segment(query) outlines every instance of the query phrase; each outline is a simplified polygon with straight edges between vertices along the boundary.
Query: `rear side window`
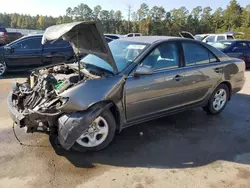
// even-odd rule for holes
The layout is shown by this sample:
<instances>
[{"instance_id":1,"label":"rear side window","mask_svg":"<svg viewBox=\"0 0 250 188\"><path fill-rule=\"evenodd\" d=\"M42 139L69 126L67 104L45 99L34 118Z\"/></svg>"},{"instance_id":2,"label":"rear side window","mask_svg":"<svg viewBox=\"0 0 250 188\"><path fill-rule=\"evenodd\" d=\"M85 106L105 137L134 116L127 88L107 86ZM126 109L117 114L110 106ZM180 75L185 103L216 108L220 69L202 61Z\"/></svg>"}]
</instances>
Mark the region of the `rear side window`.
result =
<instances>
[{"instance_id":1,"label":"rear side window","mask_svg":"<svg viewBox=\"0 0 250 188\"><path fill-rule=\"evenodd\" d=\"M63 40L56 40L58 41L50 42L51 41L46 42L44 48L56 48L69 47L70 45L71 44L67 41Z\"/></svg>"},{"instance_id":2,"label":"rear side window","mask_svg":"<svg viewBox=\"0 0 250 188\"><path fill-rule=\"evenodd\" d=\"M245 42L237 42L234 47L237 47L239 49L248 49L248 44Z\"/></svg>"},{"instance_id":3,"label":"rear side window","mask_svg":"<svg viewBox=\"0 0 250 188\"><path fill-rule=\"evenodd\" d=\"M225 40L225 36L218 36L217 39L217 41Z\"/></svg>"},{"instance_id":4,"label":"rear side window","mask_svg":"<svg viewBox=\"0 0 250 188\"><path fill-rule=\"evenodd\" d=\"M194 43L190 42L183 42L182 44L184 53L184 57L186 65L187 66L189 66L201 64L206 64L212 62L216 62L217 60L217 58L207 49L199 44Z\"/></svg>"},{"instance_id":5,"label":"rear side window","mask_svg":"<svg viewBox=\"0 0 250 188\"><path fill-rule=\"evenodd\" d=\"M0 28L0 32L2 32L6 33L7 32L5 28Z\"/></svg>"},{"instance_id":6,"label":"rear side window","mask_svg":"<svg viewBox=\"0 0 250 188\"><path fill-rule=\"evenodd\" d=\"M139 34L135 34L135 36L142 36Z\"/></svg>"},{"instance_id":7,"label":"rear side window","mask_svg":"<svg viewBox=\"0 0 250 188\"><path fill-rule=\"evenodd\" d=\"M233 40L235 38L233 36L229 35L227 37L228 40Z\"/></svg>"}]
</instances>

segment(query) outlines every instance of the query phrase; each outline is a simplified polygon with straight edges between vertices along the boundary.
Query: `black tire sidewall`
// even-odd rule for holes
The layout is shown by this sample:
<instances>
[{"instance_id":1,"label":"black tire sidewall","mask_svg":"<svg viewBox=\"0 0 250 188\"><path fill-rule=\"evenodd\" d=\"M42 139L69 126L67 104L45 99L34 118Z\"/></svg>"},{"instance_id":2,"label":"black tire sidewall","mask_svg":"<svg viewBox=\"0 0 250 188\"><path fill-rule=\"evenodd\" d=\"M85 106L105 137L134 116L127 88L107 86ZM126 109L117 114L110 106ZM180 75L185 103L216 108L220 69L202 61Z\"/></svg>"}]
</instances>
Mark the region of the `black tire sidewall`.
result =
<instances>
[{"instance_id":1,"label":"black tire sidewall","mask_svg":"<svg viewBox=\"0 0 250 188\"><path fill-rule=\"evenodd\" d=\"M208 103L208 106L205 107L206 111L210 114L214 114L212 115L218 114L222 111L223 111L226 106L229 99L229 90L228 86L224 84L220 84L214 91ZM217 92L220 89L224 89L226 92L227 98L225 103L223 107L218 111L214 109L213 105L214 97Z\"/></svg>"},{"instance_id":2,"label":"black tire sidewall","mask_svg":"<svg viewBox=\"0 0 250 188\"><path fill-rule=\"evenodd\" d=\"M101 114L99 115L107 121L108 127L109 129L108 134L104 142L97 146L93 147L86 147L82 146L76 142L75 143L72 148L74 150L82 152L89 152L98 151L103 149L110 144L110 143L113 139L115 135L116 129L116 123L115 119L113 115L110 111L111 110L106 110Z\"/></svg>"}]
</instances>

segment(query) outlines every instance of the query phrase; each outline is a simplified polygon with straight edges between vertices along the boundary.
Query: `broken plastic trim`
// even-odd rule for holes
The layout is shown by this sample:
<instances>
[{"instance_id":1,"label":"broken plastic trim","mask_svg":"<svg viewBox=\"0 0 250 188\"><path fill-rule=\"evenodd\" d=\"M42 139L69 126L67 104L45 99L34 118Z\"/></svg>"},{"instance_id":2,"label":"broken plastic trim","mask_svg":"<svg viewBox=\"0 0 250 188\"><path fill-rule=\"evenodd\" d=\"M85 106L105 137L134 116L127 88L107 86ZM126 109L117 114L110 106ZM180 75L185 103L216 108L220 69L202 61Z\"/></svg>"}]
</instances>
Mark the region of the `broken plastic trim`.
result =
<instances>
[{"instance_id":1,"label":"broken plastic trim","mask_svg":"<svg viewBox=\"0 0 250 188\"><path fill-rule=\"evenodd\" d=\"M58 120L58 139L60 144L64 149L68 150L72 147L75 142L82 134L84 132L88 129L89 126L94 120L96 118L104 111L109 108L114 104L110 103L100 103L91 107L87 110L83 112L77 112L69 114L62 115Z\"/></svg>"}]
</instances>

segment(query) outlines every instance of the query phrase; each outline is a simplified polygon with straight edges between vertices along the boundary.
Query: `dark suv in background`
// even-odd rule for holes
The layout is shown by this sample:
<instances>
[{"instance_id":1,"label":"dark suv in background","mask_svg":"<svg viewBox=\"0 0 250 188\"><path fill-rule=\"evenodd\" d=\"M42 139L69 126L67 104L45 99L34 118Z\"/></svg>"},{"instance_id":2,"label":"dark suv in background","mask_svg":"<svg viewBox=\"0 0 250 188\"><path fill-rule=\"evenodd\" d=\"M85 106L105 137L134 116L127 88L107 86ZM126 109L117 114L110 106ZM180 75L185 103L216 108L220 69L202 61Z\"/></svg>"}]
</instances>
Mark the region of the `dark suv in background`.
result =
<instances>
[{"instance_id":1,"label":"dark suv in background","mask_svg":"<svg viewBox=\"0 0 250 188\"><path fill-rule=\"evenodd\" d=\"M0 27L0 46L5 45L17 39L22 37L23 35L19 32L7 32L6 28L2 27Z\"/></svg>"},{"instance_id":2,"label":"dark suv in background","mask_svg":"<svg viewBox=\"0 0 250 188\"><path fill-rule=\"evenodd\" d=\"M13 71L22 71L29 70L35 68L57 63L66 62L74 59L74 53L72 48L69 42L62 40L57 40L53 42L48 42L44 45L41 45L42 35L32 35L30 36L26 36L19 39L0 48L0 76L4 74L8 71L8 72Z\"/></svg>"}]
</instances>

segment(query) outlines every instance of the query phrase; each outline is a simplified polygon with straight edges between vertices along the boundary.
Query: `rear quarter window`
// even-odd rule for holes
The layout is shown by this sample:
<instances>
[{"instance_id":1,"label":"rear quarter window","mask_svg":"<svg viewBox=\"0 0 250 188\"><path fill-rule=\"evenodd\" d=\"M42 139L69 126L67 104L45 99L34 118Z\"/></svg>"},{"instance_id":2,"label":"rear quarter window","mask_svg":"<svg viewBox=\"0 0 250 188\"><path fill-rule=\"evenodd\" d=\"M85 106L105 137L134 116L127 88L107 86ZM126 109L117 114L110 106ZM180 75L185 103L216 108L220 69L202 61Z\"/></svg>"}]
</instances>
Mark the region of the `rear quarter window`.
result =
<instances>
[{"instance_id":1,"label":"rear quarter window","mask_svg":"<svg viewBox=\"0 0 250 188\"><path fill-rule=\"evenodd\" d=\"M5 28L0 28L0 32L7 32Z\"/></svg>"},{"instance_id":2,"label":"rear quarter window","mask_svg":"<svg viewBox=\"0 0 250 188\"><path fill-rule=\"evenodd\" d=\"M182 43L183 49L185 62L186 66L189 66L203 64L207 64L212 62L216 62L217 60L216 56L205 47L200 44L191 42L184 42Z\"/></svg>"}]
</instances>

